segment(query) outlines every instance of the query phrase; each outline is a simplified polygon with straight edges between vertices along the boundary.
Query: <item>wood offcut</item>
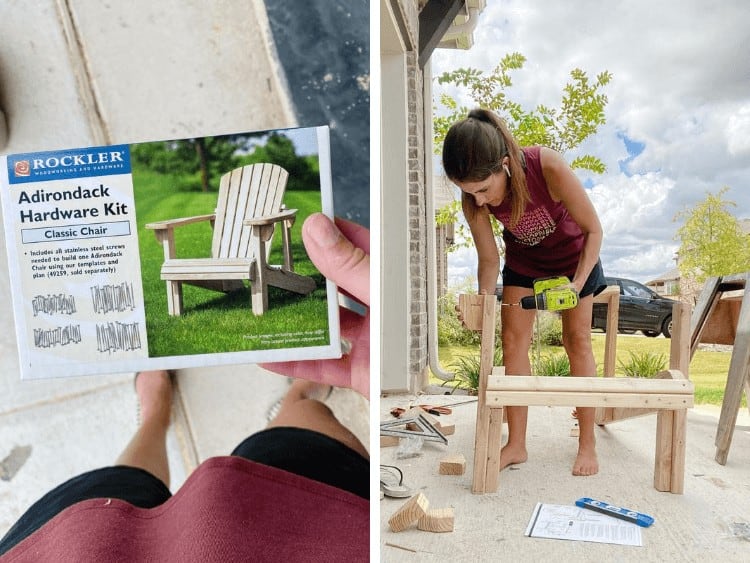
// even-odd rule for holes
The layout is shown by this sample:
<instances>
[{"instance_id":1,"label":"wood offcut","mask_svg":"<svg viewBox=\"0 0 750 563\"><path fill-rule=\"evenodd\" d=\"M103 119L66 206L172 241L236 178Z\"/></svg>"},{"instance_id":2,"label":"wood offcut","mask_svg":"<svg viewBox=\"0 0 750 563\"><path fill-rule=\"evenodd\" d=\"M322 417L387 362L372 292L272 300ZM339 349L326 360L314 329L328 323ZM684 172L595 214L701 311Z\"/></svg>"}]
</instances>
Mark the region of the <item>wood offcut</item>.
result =
<instances>
[{"instance_id":1,"label":"wood offcut","mask_svg":"<svg viewBox=\"0 0 750 563\"><path fill-rule=\"evenodd\" d=\"M412 497L393 514L388 521L391 531L396 532L400 532L417 523L422 517L426 515L429 508L429 501L423 493L419 493Z\"/></svg>"}]
</instances>

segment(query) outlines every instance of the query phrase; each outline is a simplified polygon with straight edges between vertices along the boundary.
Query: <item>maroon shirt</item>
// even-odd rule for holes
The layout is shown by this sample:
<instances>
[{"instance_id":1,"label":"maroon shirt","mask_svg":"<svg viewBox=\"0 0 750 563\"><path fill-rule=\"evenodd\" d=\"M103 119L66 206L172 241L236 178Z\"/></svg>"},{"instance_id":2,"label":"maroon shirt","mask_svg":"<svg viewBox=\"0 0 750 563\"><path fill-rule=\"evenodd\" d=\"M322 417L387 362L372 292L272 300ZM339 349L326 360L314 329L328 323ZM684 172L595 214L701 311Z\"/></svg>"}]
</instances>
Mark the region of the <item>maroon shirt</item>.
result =
<instances>
[{"instance_id":1,"label":"maroon shirt","mask_svg":"<svg viewBox=\"0 0 750 563\"><path fill-rule=\"evenodd\" d=\"M369 561L369 502L356 495L303 477L236 457L218 457L207 460L198 467L174 496L156 508L142 509L117 499L94 499L81 502L67 508L0 558L2 562L129 562L178 562L319 561Z\"/></svg>"},{"instance_id":2,"label":"maroon shirt","mask_svg":"<svg viewBox=\"0 0 750 563\"><path fill-rule=\"evenodd\" d=\"M498 207L488 206L489 210L504 226L503 235L505 246L505 264L512 270L525 276L536 278L558 275L566 275L571 278L576 270L584 242L583 234L579 226L570 216L563 203L553 201L543 175L540 159L540 146L523 148L526 161L526 178L531 202L527 204L524 212L519 222L512 230L508 228L512 209L508 197Z\"/></svg>"}]
</instances>

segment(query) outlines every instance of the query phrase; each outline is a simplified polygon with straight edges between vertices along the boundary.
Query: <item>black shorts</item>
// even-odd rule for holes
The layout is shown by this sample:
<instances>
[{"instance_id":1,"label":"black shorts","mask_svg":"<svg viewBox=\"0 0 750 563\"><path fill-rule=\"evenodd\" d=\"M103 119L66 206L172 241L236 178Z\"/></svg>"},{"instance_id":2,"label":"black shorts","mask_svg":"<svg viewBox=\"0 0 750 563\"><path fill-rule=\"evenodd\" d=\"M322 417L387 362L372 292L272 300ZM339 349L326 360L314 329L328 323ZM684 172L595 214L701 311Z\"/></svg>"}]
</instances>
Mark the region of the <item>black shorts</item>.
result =
<instances>
[{"instance_id":1,"label":"black shorts","mask_svg":"<svg viewBox=\"0 0 750 563\"><path fill-rule=\"evenodd\" d=\"M583 287L579 294L579 297L585 297L589 295L597 295L603 291L607 285L600 259L592 270ZM533 288L533 283L536 278L525 276L516 272L505 266L502 272L503 287L510 286L529 288Z\"/></svg>"},{"instance_id":2,"label":"black shorts","mask_svg":"<svg viewBox=\"0 0 750 563\"><path fill-rule=\"evenodd\" d=\"M369 461L350 448L326 435L311 430L288 427L273 427L259 432L249 437L237 446L231 455L242 457L255 462L285 470L353 493L369 500ZM159 479L143 469L125 466L113 466L90 471L69 480L55 488L30 507L0 541L0 556L38 529L64 509L78 502L95 498L113 498L120 499L142 508L152 508L160 505L172 496L167 486Z\"/></svg>"}]
</instances>

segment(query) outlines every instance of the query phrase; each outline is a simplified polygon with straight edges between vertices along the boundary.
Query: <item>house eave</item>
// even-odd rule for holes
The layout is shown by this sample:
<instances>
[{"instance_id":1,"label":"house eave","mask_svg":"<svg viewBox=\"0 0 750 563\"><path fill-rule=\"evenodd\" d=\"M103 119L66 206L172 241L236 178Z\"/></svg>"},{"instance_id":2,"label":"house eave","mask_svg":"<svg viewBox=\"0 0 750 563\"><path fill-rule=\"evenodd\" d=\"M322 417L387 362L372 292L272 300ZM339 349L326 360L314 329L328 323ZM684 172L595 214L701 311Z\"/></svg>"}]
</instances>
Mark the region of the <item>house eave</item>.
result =
<instances>
[{"instance_id":1,"label":"house eave","mask_svg":"<svg viewBox=\"0 0 750 563\"><path fill-rule=\"evenodd\" d=\"M420 12L419 17L419 66L423 68L436 48L469 49L473 44L473 32L480 14L486 6L486 0L428 0Z\"/></svg>"}]
</instances>

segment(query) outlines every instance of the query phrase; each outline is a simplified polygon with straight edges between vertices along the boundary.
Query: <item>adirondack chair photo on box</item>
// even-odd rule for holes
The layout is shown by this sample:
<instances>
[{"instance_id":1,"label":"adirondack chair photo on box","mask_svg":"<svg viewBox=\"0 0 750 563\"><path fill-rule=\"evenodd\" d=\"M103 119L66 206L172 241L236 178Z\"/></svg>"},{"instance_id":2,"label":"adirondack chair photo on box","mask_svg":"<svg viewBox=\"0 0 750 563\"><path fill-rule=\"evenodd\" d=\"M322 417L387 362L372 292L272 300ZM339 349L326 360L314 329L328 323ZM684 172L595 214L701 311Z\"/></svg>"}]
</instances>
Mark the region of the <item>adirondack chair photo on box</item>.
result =
<instances>
[{"instance_id":1,"label":"adirondack chair photo on box","mask_svg":"<svg viewBox=\"0 0 750 563\"><path fill-rule=\"evenodd\" d=\"M318 272L306 254L300 231L306 217L318 211L333 216L328 128L309 127L122 145L7 155L0 174L4 221L22 377L30 378L237 363L340 357L341 353L336 288Z\"/></svg>"}]
</instances>

